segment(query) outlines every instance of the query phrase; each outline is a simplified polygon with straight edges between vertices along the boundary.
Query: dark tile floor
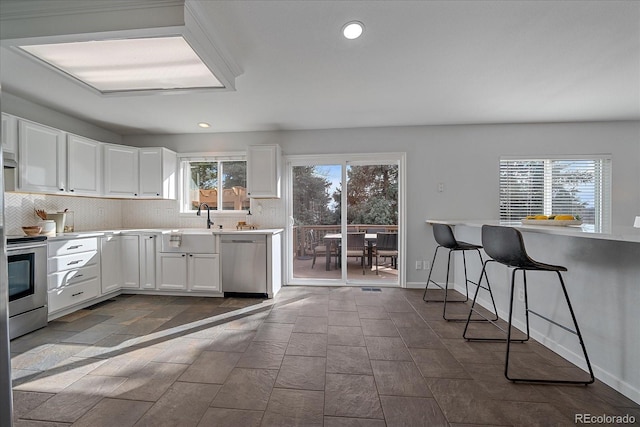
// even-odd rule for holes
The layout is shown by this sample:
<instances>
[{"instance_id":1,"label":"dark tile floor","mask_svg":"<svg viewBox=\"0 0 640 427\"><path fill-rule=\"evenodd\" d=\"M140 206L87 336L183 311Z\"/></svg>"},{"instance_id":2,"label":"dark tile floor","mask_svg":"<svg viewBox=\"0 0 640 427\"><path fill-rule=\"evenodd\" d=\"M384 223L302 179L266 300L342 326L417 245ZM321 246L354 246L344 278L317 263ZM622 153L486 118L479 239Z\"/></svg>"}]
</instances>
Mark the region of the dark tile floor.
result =
<instances>
[{"instance_id":1,"label":"dark tile floor","mask_svg":"<svg viewBox=\"0 0 640 427\"><path fill-rule=\"evenodd\" d=\"M460 338L464 324L442 321L440 303L423 303L421 290L382 289L379 293L355 288L287 287L271 301L124 295L49 323L48 327L11 342L13 371L15 426L252 426L539 426L574 425L574 414L631 415L640 420L639 406L598 381L589 387L512 384L502 377L504 343L469 343ZM537 343L517 344L518 367L546 372L581 374L575 367ZM464 314L464 304L451 304L452 310Z\"/></svg>"}]
</instances>

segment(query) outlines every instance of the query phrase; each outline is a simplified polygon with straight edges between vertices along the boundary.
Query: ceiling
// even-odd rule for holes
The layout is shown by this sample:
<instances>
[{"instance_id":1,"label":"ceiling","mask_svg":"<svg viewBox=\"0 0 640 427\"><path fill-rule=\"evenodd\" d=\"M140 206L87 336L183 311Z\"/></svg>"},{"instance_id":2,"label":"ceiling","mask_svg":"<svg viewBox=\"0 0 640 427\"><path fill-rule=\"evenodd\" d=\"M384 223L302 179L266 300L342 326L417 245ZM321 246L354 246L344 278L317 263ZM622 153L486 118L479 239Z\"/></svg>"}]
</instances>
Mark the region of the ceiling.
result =
<instances>
[{"instance_id":1,"label":"ceiling","mask_svg":"<svg viewBox=\"0 0 640 427\"><path fill-rule=\"evenodd\" d=\"M262 1L200 1L207 17L226 50L243 71L236 79L236 91L142 96L103 97L68 80L45 67L6 48L1 48L0 75L2 90L123 135L134 134L228 132L295 129L315 129L417 125L640 120L640 2L628 1ZM366 30L361 38L351 42L341 37L340 28L351 19L363 22ZM196 126L199 121L209 122L212 128L204 130Z\"/></svg>"}]
</instances>

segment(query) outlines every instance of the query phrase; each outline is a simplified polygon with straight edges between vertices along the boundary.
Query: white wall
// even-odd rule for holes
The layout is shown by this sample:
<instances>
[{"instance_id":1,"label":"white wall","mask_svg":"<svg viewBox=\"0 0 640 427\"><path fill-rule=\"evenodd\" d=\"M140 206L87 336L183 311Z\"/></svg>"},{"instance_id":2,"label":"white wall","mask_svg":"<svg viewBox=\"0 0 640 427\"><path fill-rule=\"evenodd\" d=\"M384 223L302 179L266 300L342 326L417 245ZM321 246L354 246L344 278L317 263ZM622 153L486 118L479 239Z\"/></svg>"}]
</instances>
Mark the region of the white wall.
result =
<instances>
[{"instance_id":1,"label":"white wall","mask_svg":"<svg viewBox=\"0 0 640 427\"><path fill-rule=\"evenodd\" d=\"M22 118L59 129L67 132L104 142L117 143L121 143L122 136L76 118L34 103L5 92L3 92L1 99L1 111Z\"/></svg>"},{"instance_id":2,"label":"white wall","mask_svg":"<svg viewBox=\"0 0 640 427\"><path fill-rule=\"evenodd\" d=\"M238 133L128 136L123 138L124 143L136 146L164 146L179 152L244 150L248 145L274 143L281 144L284 155L310 154L389 152L407 152L407 265L412 268L416 259L431 259L435 246L431 231L423 222L428 218L467 219L498 219L498 162L501 155L612 154L613 174L612 217L614 225L632 224L633 219L640 211L640 146L638 142L640 121L629 122L443 126L433 126ZM417 271L407 267L407 283L425 283L427 271ZM286 215L283 201L272 203L280 220L279 226L286 225ZM445 192L438 193L437 184L444 183Z\"/></svg>"}]
</instances>

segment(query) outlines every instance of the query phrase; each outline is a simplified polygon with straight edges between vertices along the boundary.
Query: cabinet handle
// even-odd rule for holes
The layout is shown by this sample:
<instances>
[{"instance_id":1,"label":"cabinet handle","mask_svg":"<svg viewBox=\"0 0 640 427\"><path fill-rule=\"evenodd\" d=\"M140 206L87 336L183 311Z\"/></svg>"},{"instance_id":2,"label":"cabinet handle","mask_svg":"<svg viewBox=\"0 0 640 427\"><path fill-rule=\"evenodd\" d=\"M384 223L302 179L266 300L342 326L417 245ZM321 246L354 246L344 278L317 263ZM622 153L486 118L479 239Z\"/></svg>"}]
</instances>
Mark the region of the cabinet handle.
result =
<instances>
[{"instance_id":1,"label":"cabinet handle","mask_svg":"<svg viewBox=\"0 0 640 427\"><path fill-rule=\"evenodd\" d=\"M80 264L78 263L82 262L82 260L74 260L76 261L72 261L68 263L67 264L67 265L71 265Z\"/></svg>"},{"instance_id":2,"label":"cabinet handle","mask_svg":"<svg viewBox=\"0 0 640 427\"><path fill-rule=\"evenodd\" d=\"M81 247L84 245L75 245L74 246L70 246L69 245L68 250L76 249Z\"/></svg>"},{"instance_id":3,"label":"cabinet handle","mask_svg":"<svg viewBox=\"0 0 640 427\"><path fill-rule=\"evenodd\" d=\"M138 194L136 193L134 193L134 196L138 196Z\"/></svg>"},{"instance_id":4,"label":"cabinet handle","mask_svg":"<svg viewBox=\"0 0 640 427\"><path fill-rule=\"evenodd\" d=\"M77 275L73 278L79 278L85 276L82 274L78 274L80 275Z\"/></svg>"},{"instance_id":5,"label":"cabinet handle","mask_svg":"<svg viewBox=\"0 0 640 427\"><path fill-rule=\"evenodd\" d=\"M156 193L156 196L160 196L160 194L158 193Z\"/></svg>"},{"instance_id":6,"label":"cabinet handle","mask_svg":"<svg viewBox=\"0 0 640 427\"><path fill-rule=\"evenodd\" d=\"M73 297L78 296L84 293L84 291L80 291L82 292L75 293L71 295Z\"/></svg>"},{"instance_id":7,"label":"cabinet handle","mask_svg":"<svg viewBox=\"0 0 640 427\"><path fill-rule=\"evenodd\" d=\"M59 191L64 191L64 188L60 188Z\"/></svg>"},{"instance_id":8,"label":"cabinet handle","mask_svg":"<svg viewBox=\"0 0 640 427\"><path fill-rule=\"evenodd\" d=\"M193 254L189 254L190 257L193 257Z\"/></svg>"},{"instance_id":9,"label":"cabinet handle","mask_svg":"<svg viewBox=\"0 0 640 427\"><path fill-rule=\"evenodd\" d=\"M182 254L182 257L185 257L186 255L187 254Z\"/></svg>"},{"instance_id":10,"label":"cabinet handle","mask_svg":"<svg viewBox=\"0 0 640 427\"><path fill-rule=\"evenodd\" d=\"M73 192L74 192L74 189L71 189L68 191Z\"/></svg>"}]
</instances>

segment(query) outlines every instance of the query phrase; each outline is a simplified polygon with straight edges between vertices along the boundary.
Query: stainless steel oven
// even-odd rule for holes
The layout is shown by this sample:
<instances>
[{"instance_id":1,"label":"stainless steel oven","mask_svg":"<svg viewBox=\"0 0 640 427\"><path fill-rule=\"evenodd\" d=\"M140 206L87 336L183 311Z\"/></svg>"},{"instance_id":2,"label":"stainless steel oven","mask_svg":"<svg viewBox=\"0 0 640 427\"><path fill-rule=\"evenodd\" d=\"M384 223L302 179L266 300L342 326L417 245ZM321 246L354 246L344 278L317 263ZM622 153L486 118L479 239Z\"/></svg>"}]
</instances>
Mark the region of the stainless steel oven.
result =
<instances>
[{"instance_id":1,"label":"stainless steel oven","mask_svg":"<svg viewBox=\"0 0 640 427\"><path fill-rule=\"evenodd\" d=\"M17 238L7 237L7 262L9 309L9 335L11 340L47 325L47 248L45 236L36 236L34 237L23 237Z\"/></svg>"}]
</instances>

